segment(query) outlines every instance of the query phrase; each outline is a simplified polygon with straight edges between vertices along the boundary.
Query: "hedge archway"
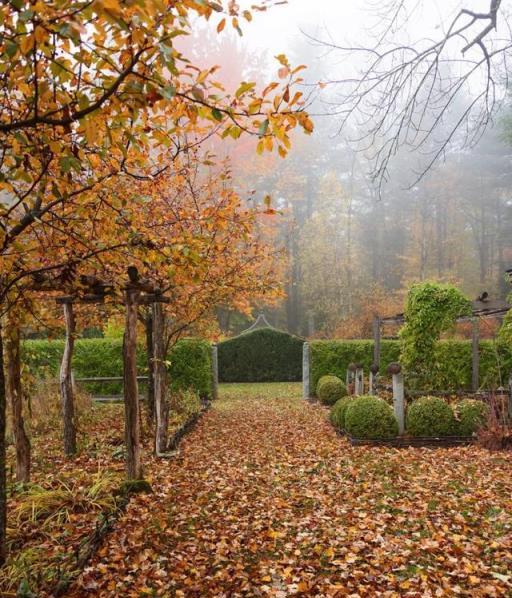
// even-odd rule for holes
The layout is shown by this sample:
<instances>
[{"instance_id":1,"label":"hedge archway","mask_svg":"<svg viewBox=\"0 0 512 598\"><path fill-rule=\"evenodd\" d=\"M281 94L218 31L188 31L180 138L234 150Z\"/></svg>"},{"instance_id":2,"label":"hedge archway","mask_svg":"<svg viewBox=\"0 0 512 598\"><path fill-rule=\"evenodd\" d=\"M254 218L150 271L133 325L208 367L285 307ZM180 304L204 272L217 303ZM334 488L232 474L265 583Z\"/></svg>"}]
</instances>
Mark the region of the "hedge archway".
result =
<instances>
[{"instance_id":1,"label":"hedge archway","mask_svg":"<svg viewBox=\"0 0 512 598\"><path fill-rule=\"evenodd\" d=\"M219 382L271 382L302 381L302 353L304 340L288 333L271 328L263 328L247 332L218 344Z\"/></svg>"}]
</instances>

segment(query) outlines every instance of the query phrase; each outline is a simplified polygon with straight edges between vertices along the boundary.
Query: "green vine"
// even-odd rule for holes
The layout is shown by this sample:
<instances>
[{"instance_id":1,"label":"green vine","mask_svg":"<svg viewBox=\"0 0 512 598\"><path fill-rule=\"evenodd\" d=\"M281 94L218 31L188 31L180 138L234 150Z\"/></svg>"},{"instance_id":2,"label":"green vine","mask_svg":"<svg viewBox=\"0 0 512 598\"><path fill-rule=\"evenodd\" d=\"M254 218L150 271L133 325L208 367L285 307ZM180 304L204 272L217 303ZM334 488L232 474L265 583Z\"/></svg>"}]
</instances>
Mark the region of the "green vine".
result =
<instances>
[{"instance_id":1,"label":"green vine","mask_svg":"<svg viewBox=\"0 0 512 598\"><path fill-rule=\"evenodd\" d=\"M424 282L412 286L408 294L405 311L405 324L400 331L401 363L408 381L409 386L425 389L434 388L439 383L440 368L437 362L436 344L442 333L451 329L454 325L457 317L471 315L471 302L457 288L450 285L430 282Z\"/></svg>"}]
</instances>

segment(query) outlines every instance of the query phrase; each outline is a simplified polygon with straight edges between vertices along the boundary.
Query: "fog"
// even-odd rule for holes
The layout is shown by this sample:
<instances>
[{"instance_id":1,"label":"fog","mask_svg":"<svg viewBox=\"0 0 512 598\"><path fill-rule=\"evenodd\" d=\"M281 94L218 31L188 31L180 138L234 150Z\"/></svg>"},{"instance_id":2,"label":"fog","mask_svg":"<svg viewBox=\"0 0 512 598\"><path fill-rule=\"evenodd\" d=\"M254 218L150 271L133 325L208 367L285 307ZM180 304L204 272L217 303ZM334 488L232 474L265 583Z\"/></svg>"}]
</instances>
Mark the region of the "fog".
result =
<instances>
[{"instance_id":1,"label":"fog","mask_svg":"<svg viewBox=\"0 0 512 598\"><path fill-rule=\"evenodd\" d=\"M254 315L262 309L275 325L301 335L335 337L369 337L373 314L390 315L401 311L405 292L413 282L428 279L453 282L474 299L485 289L493 297L505 298L509 290L503 272L512 262L512 152L509 140L506 56L500 43L509 39L506 13L500 12L497 29L483 39L492 58L488 70L486 64L472 69L483 57L479 42L461 51L481 29L469 30L445 45L436 77L429 72L433 93L421 87L407 120L407 130L396 133L398 121L385 121L385 126L372 131L379 117L379 105L390 93L365 96L365 110L344 119L350 89L339 81L357 80L372 58L358 51L341 51L339 47L391 48L403 44L420 50L449 33L451 23L461 9L488 11L488 0L458 1L404 2L403 12L391 19L398 2L317 0L294 0L256 15L253 22L244 24L244 35L240 40L233 37L221 53L237 51L240 75L255 76L261 85L276 77L275 54L286 53L293 65L308 64L301 89L307 99L306 108L314 115L315 129L313 136L295 135L292 150L287 159L254 156L254 143L247 141L245 150L216 147L231 156L237 184L247 197L252 189L256 203L269 193L278 212L273 220L275 248L284 247L287 255L284 276L287 297L277 306L254 305ZM236 313L219 311L219 321L225 332L237 332L248 323ZM392 106L392 116L406 110L408 96L402 95ZM458 92L444 108L445 94L460 80ZM492 93L478 97L491 77ZM397 133L396 147L386 144ZM473 71L465 77L469 64Z\"/></svg>"}]
</instances>

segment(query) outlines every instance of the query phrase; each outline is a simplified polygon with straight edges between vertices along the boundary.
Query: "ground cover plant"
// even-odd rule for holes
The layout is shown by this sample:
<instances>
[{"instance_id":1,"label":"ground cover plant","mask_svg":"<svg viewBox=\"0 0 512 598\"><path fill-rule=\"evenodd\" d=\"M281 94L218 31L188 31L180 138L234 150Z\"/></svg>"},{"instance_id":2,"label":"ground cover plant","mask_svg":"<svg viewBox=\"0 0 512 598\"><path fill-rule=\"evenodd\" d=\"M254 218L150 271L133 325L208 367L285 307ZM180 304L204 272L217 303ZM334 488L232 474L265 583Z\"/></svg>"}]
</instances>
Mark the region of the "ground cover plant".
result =
<instances>
[{"instance_id":1,"label":"ground cover plant","mask_svg":"<svg viewBox=\"0 0 512 598\"><path fill-rule=\"evenodd\" d=\"M133 498L125 514L68 596L238 596L346 596L408 595L435 596L506 596L512 589L511 517L512 467L508 456L475 447L401 450L379 447L351 447L348 441L335 435L322 406L305 403L300 399L300 385L222 385L221 396L182 445L180 458L150 469L154 495Z\"/></svg>"}]
</instances>

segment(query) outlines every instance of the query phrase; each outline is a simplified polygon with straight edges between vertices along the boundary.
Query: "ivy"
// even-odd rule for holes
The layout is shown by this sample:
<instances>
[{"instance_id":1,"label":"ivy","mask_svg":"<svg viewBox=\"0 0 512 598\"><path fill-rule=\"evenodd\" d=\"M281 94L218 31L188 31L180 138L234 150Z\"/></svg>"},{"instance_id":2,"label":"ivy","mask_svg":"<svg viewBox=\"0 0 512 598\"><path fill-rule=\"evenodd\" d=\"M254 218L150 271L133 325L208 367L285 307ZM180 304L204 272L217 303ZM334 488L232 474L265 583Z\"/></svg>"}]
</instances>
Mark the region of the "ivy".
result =
<instances>
[{"instance_id":1,"label":"ivy","mask_svg":"<svg viewBox=\"0 0 512 598\"><path fill-rule=\"evenodd\" d=\"M457 318L471 314L471 302L455 287L451 285L429 282L424 282L412 286L408 294L405 312L405 323L400 332L400 360L408 381L409 386L421 388L431 388L436 386L441 370L436 349L436 345L442 334L452 328Z\"/></svg>"}]
</instances>

